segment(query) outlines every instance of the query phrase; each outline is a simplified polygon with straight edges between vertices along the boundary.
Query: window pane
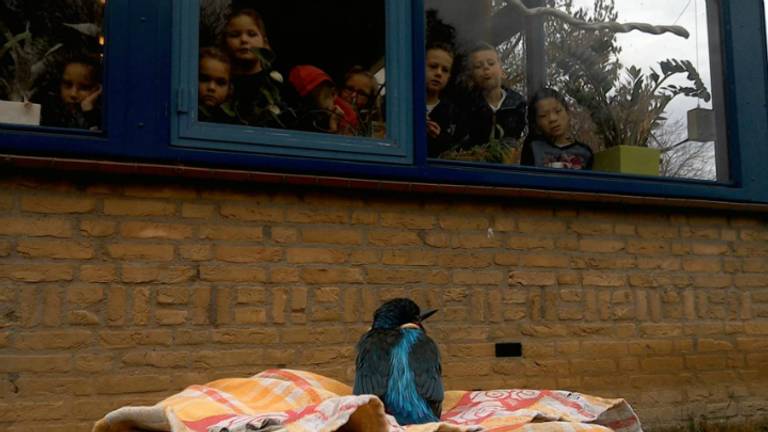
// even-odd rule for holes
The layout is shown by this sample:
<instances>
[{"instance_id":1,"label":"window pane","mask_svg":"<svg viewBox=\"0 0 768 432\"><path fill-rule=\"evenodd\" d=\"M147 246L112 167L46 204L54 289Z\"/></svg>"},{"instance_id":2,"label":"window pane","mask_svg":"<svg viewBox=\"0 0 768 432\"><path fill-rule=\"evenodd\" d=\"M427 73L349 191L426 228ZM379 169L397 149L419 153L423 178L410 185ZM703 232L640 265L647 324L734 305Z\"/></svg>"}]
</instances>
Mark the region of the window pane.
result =
<instances>
[{"instance_id":1,"label":"window pane","mask_svg":"<svg viewBox=\"0 0 768 432\"><path fill-rule=\"evenodd\" d=\"M0 123L34 125L92 130L100 130L102 126L102 65L104 40L102 25L106 0L64 0L44 2L9 0L0 4L0 31L3 41L0 47Z\"/></svg>"},{"instance_id":2,"label":"window pane","mask_svg":"<svg viewBox=\"0 0 768 432\"><path fill-rule=\"evenodd\" d=\"M384 0L360 2L353 0L336 1L288 0L277 2L258 2L219 0L202 0L201 5L198 107L198 121L297 130L321 133L381 138L386 135L383 109L385 49Z\"/></svg>"},{"instance_id":3,"label":"window pane","mask_svg":"<svg viewBox=\"0 0 768 432\"><path fill-rule=\"evenodd\" d=\"M490 0L470 3L458 0L427 0L426 92L428 149L430 157L554 168L589 169L624 173L707 179L727 179L727 170L717 3L713 0Z\"/></svg>"}]
</instances>

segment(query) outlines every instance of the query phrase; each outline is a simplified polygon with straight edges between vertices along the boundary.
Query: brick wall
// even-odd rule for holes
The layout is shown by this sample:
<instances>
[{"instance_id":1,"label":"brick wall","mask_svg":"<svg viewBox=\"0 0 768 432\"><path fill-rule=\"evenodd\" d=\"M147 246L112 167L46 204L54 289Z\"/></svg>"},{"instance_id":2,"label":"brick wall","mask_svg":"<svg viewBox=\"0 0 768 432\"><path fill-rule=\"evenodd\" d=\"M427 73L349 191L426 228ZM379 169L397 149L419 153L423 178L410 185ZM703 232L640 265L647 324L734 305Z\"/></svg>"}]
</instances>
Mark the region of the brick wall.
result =
<instances>
[{"instance_id":1,"label":"brick wall","mask_svg":"<svg viewBox=\"0 0 768 432\"><path fill-rule=\"evenodd\" d=\"M768 419L768 224L764 215L578 205L494 199L320 190L252 184L242 186L84 177L64 181L6 174L0 183L0 429L10 431L83 431L109 410L127 404L150 404L191 384L231 376L245 376L273 366L306 369L352 382L355 341L366 330L373 310L385 298L408 295L426 307L440 308L427 327L442 349L448 389L522 387L567 389L629 399L648 426L688 425L701 419L739 423ZM524 358L494 359L494 342L523 342Z\"/></svg>"}]
</instances>

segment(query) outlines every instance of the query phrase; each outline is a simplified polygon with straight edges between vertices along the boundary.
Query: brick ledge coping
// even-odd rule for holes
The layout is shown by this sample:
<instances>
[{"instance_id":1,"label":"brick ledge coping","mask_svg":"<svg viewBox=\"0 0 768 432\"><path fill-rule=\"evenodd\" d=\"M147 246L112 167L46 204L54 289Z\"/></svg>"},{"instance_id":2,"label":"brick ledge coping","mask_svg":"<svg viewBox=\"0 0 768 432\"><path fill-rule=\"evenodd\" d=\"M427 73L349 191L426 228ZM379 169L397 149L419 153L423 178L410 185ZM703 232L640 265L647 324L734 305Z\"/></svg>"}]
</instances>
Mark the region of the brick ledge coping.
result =
<instances>
[{"instance_id":1,"label":"brick ledge coping","mask_svg":"<svg viewBox=\"0 0 768 432\"><path fill-rule=\"evenodd\" d=\"M0 163L20 168L47 169L115 174L141 174L164 177L179 177L202 179L214 179L230 181L328 187L342 189L373 190L389 192L426 193L491 197L507 197L526 198L534 200L552 200L607 204L626 204L642 206L710 209L752 212L768 212L768 204L733 202L696 199L651 197L604 193L533 189L529 188L462 185L377 180L255 171L156 164L28 156L0 154Z\"/></svg>"}]
</instances>

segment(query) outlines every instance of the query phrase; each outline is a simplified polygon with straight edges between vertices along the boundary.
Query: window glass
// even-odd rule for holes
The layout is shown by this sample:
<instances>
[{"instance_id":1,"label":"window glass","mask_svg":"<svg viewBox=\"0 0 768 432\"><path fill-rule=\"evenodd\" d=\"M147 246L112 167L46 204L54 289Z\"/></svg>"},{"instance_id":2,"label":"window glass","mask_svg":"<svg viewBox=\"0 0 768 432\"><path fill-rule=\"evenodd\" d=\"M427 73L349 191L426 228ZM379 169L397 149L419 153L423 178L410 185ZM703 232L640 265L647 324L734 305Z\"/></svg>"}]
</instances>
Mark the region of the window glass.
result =
<instances>
[{"instance_id":1,"label":"window glass","mask_svg":"<svg viewBox=\"0 0 768 432\"><path fill-rule=\"evenodd\" d=\"M299 130L319 133L382 138L387 134L383 109L385 50L385 13L383 0L368 1L344 0L340 1L286 0L279 2L265 2L226 0L201 0L199 65L197 101L198 121L257 127Z\"/></svg>"},{"instance_id":2,"label":"window glass","mask_svg":"<svg viewBox=\"0 0 768 432\"><path fill-rule=\"evenodd\" d=\"M717 0L486 0L475 2L456 0L426 0L427 44L425 51L426 123L428 154L433 158L561 169L586 169L621 173L714 180L728 178L722 91L722 81Z\"/></svg>"},{"instance_id":3,"label":"window glass","mask_svg":"<svg viewBox=\"0 0 768 432\"><path fill-rule=\"evenodd\" d=\"M44 2L13 0L8 0L0 3L0 61L0 123L92 130L102 130L102 68L104 37L102 26L106 0L64 0Z\"/></svg>"}]
</instances>

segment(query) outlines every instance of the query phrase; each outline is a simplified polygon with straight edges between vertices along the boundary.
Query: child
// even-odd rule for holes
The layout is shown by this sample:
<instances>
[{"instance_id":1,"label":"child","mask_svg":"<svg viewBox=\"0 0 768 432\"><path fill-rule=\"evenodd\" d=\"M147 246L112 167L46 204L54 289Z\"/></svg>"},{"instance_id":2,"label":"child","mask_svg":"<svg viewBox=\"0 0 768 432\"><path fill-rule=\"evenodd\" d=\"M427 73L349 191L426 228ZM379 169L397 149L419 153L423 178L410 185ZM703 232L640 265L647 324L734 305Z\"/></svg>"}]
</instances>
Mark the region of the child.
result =
<instances>
[{"instance_id":1,"label":"child","mask_svg":"<svg viewBox=\"0 0 768 432\"><path fill-rule=\"evenodd\" d=\"M377 95L378 83L375 76L360 66L353 66L346 74L344 78L344 86L341 91L341 98L351 105L359 111L368 110L373 107Z\"/></svg>"},{"instance_id":2,"label":"child","mask_svg":"<svg viewBox=\"0 0 768 432\"><path fill-rule=\"evenodd\" d=\"M355 110L360 125L356 134L363 136L367 136L382 137L386 135L385 126L383 120L383 112L381 109L379 97L379 84L375 76L361 66L354 66L347 71L344 77L344 83L340 93L341 98Z\"/></svg>"},{"instance_id":3,"label":"child","mask_svg":"<svg viewBox=\"0 0 768 432\"><path fill-rule=\"evenodd\" d=\"M215 48L202 48L200 52L199 63L198 121L224 123L237 123L237 118L235 113L224 105L228 100L232 90L231 81L231 65L229 57L221 51Z\"/></svg>"},{"instance_id":4,"label":"child","mask_svg":"<svg viewBox=\"0 0 768 432\"><path fill-rule=\"evenodd\" d=\"M578 169L591 169L593 160L593 153L589 146L574 140L571 134L570 116L568 106L563 96L557 91L547 88L543 88L534 93L531 99L528 110L529 123L531 130L523 147L522 153L521 164L542 167Z\"/></svg>"},{"instance_id":5,"label":"child","mask_svg":"<svg viewBox=\"0 0 768 432\"><path fill-rule=\"evenodd\" d=\"M44 104L41 116L41 125L46 126L98 130L101 126L101 110L99 104L99 98L102 92L102 87L100 83L101 73L101 64L99 58L85 55L72 58L65 62L61 73L57 91L51 102Z\"/></svg>"},{"instance_id":6,"label":"child","mask_svg":"<svg viewBox=\"0 0 768 432\"><path fill-rule=\"evenodd\" d=\"M231 60L231 67L233 90L233 104L243 123L253 126L272 127L289 127L286 123L291 116L281 100L281 91L282 77L275 71L271 71L271 63L274 58L268 39L264 22L260 14L254 10L245 8L234 11L228 18L224 34L224 47Z\"/></svg>"},{"instance_id":7,"label":"child","mask_svg":"<svg viewBox=\"0 0 768 432\"><path fill-rule=\"evenodd\" d=\"M511 149L517 146L517 141L520 137L525 126L525 100L520 94L502 85L503 73L497 51L493 46L485 43L480 43L469 52L469 58L468 62L470 85L472 92L468 106L467 119L468 135L464 143L465 147L481 146L490 143L499 143L502 149ZM501 162L506 160L506 154L503 161L499 158L488 161Z\"/></svg>"},{"instance_id":8,"label":"child","mask_svg":"<svg viewBox=\"0 0 768 432\"><path fill-rule=\"evenodd\" d=\"M289 81L295 89L300 99L298 109L298 127L303 130L344 134L347 135L354 134L358 122L353 107L337 96L336 87L330 76L317 67L309 65L300 65L293 68L289 75Z\"/></svg>"},{"instance_id":9,"label":"child","mask_svg":"<svg viewBox=\"0 0 768 432\"><path fill-rule=\"evenodd\" d=\"M457 131L458 113L455 105L441 95L446 87L450 79L454 60L454 52L448 44L434 44L427 48L425 57L426 75L425 83L426 91L426 105L427 117L426 126L428 142L428 157L437 157L455 144Z\"/></svg>"}]
</instances>

